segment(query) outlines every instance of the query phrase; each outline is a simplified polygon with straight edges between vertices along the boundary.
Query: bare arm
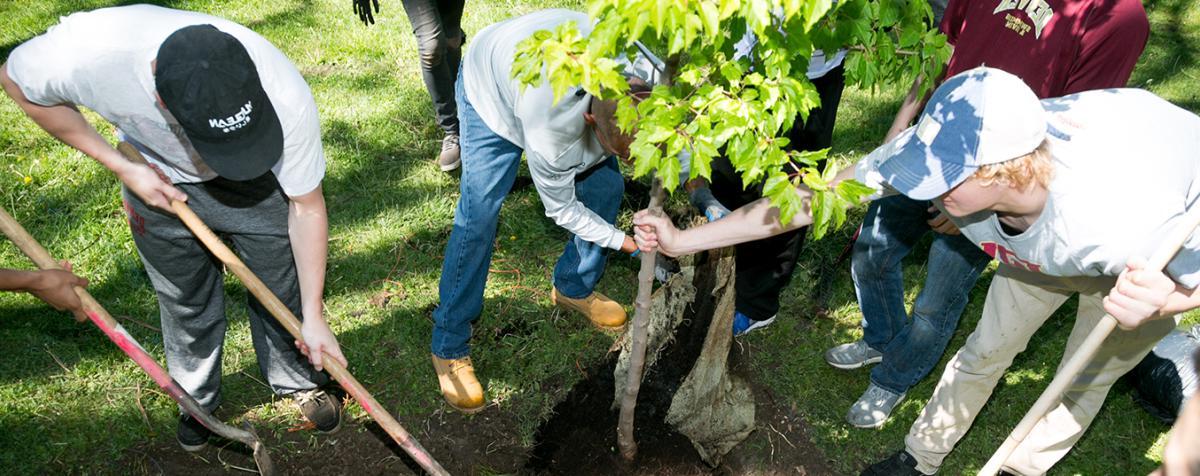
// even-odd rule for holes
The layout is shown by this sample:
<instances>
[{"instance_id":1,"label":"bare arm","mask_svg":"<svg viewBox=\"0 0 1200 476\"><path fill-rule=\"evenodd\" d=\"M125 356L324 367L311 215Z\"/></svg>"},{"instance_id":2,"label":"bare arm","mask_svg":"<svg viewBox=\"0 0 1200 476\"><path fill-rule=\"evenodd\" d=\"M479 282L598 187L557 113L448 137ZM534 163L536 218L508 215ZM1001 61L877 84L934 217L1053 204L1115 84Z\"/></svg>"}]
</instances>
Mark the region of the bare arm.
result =
<instances>
[{"instance_id":1,"label":"bare arm","mask_svg":"<svg viewBox=\"0 0 1200 476\"><path fill-rule=\"evenodd\" d=\"M186 201L186 194L165 182L150 167L129 162L92 127L73 104L63 104L44 106L29 101L19 87L8 75L6 63L0 66L0 84L17 105L38 125L59 140L93 158L110 170L128 187L148 204L170 212L170 199Z\"/></svg>"},{"instance_id":2,"label":"bare arm","mask_svg":"<svg viewBox=\"0 0 1200 476\"><path fill-rule=\"evenodd\" d=\"M63 261L64 270L50 270L28 271L5 269L0 269L0 290L27 292L44 301L57 310L68 310L75 314L77 320L84 320L81 301L73 289L77 286L87 287L88 281L71 273L70 263Z\"/></svg>"},{"instance_id":3,"label":"bare arm","mask_svg":"<svg viewBox=\"0 0 1200 476\"><path fill-rule=\"evenodd\" d=\"M883 143L888 142L909 127L924 108L927 101L933 89L942 82L945 76L945 69L943 68L942 75L933 80L933 85L926 94L920 96L921 84L925 79L923 75L919 75L915 78L913 83L894 119L892 124L884 138Z\"/></svg>"},{"instance_id":4,"label":"bare arm","mask_svg":"<svg viewBox=\"0 0 1200 476\"><path fill-rule=\"evenodd\" d=\"M634 218L636 240L640 248L646 251L657 250L669 256L685 255L766 238L812 224L812 218L809 204L812 194L808 188L802 186L795 189L805 205L803 211L795 215L790 222L785 224L780 222L779 209L771 205L767 199L760 199L735 210L719 220L684 230L678 230L668 218L651 216L644 210L637 213ZM833 183L854 177L854 167L848 167L838 173Z\"/></svg>"},{"instance_id":5,"label":"bare arm","mask_svg":"<svg viewBox=\"0 0 1200 476\"><path fill-rule=\"evenodd\" d=\"M289 236L296 265L301 296L303 342L296 343L317 370L322 370L321 355L327 354L345 366L347 363L333 334L324 318L323 309L323 298L328 246L328 218L322 189L319 185L315 190L302 195L290 197L288 221Z\"/></svg>"},{"instance_id":6,"label":"bare arm","mask_svg":"<svg viewBox=\"0 0 1200 476\"><path fill-rule=\"evenodd\" d=\"M918 76L914 81L909 91L897 112L892 124L887 132L883 141L885 143L891 140L910 126L919 113L923 110L928 96L918 97L923 76Z\"/></svg>"}]
</instances>

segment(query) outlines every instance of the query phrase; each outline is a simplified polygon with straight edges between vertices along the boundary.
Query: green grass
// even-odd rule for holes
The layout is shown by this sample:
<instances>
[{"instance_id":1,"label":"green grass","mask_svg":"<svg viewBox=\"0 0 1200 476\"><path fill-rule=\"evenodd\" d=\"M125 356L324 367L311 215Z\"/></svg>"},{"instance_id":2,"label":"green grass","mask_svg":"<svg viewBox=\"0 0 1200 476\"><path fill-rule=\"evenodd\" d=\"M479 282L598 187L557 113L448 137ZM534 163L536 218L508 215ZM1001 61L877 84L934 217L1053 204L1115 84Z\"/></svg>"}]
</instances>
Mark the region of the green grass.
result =
<instances>
[{"instance_id":1,"label":"green grass","mask_svg":"<svg viewBox=\"0 0 1200 476\"><path fill-rule=\"evenodd\" d=\"M254 2L197 0L165 2L169 6L213 13L246 24L263 34L292 58L310 82L322 115L323 137L329 165L325 188L332 223L326 302L331 325L338 334L353 371L388 409L404 417L420 418L443 408L427 356L441 260L457 194L457 182L430 163L440 139L420 76L414 38L398 1L384 2L378 25L363 28L344 0ZM175 405L92 326L78 324L23 294L1 294L0 303L0 395L0 468L18 474L100 468L140 442L172 438ZM549 275L566 233L545 218L532 186L514 191L504 206L483 316L476 326L472 352L492 403L519 422L516 440L529 445L534 429L589 365L601 358L614 336L596 332L578 318L558 312L548 303ZM91 160L51 139L6 100L0 100L0 203L56 256L70 259L92 282L91 291L161 363L156 301L125 226L116 178ZM893 422L878 432L851 429L841 421L845 410L866 385L866 373L830 371L819 359L824 348L857 336L859 314L845 269L836 271L830 319L809 319L811 289L852 231L850 226L809 247L786 297L782 320L770 330L749 338L755 376L794 406L813 427L812 440L846 473L899 447L905 431L932 390L932 378L915 388ZM1036 396L1056 365L1071 318L1063 314L1039 333L958 450L947 460L946 475L978 468ZM1091 431L1055 472L1059 474L1122 474L1144 472L1156 464L1166 429L1141 412L1121 389L1115 391ZM1191 0L1148 1L1153 22L1151 43L1132 80L1192 110L1200 110L1196 87L1200 16ZM261 381L251 348L242 287L231 278L228 283L230 327L225 350L224 418L252 420L263 431L280 432L297 423L297 414L273 400ZM872 148L889 123L902 91L895 87L873 94L848 88L841 108L834 153L847 160ZM79 0L0 3L0 56L55 23L60 15L119 2ZM550 6L579 7L580 2L527 1L471 2L464 20L468 36L494 21ZM615 257L599 290L625 302L632 301L635 262ZM980 313L982 283L951 346L956 349ZM0 246L0 267L28 267L28 262L13 246ZM925 255L916 252L907 266L910 294L917 290ZM639 204L626 201L623 222ZM89 114L105 135L112 129Z\"/></svg>"}]
</instances>

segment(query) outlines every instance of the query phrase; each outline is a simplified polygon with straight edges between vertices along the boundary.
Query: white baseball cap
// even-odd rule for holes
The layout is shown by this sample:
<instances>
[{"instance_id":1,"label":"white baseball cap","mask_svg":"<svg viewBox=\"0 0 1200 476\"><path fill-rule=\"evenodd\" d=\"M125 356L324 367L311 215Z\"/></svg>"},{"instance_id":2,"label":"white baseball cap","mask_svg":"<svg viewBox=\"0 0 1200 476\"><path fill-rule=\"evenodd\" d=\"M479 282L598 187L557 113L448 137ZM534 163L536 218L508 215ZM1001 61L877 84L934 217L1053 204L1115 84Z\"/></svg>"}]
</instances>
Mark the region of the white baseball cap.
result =
<instances>
[{"instance_id":1,"label":"white baseball cap","mask_svg":"<svg viewBox=\"0 0 1200 476\"><path fill-rule=\"evenodd\" d=\"M958 74L948 79L934 91L917 124L903 132L889 143L881 147L888 156L880 161L877 169L883 181L901 193L917 200L929 200L942 195L969 178L981 166L1003 162L1021 157L1035 150L1046 137L1047 115L1036 95L1019 77L995 68L979 67Z\"/></svg>"}]
</instances>

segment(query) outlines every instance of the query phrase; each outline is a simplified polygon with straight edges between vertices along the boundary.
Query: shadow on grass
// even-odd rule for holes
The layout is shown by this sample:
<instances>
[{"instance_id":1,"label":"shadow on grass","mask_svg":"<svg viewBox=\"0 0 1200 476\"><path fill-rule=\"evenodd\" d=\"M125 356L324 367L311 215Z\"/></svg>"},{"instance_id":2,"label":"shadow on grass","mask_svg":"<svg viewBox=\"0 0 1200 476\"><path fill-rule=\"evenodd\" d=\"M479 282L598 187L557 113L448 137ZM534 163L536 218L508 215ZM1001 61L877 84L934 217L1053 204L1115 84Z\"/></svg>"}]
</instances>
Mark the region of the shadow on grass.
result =
<instances>
[{"instance_id":1,"label":"shadow on grass","mask_svg":"<svg viewBox=\"0 0 1200 476\"><path fill-rule=\"evenodd\" d=\"M1189 24L1184 18L1195 10L1195 3L1190 0L1147 0L1144 6L1147 13L1153 18L1163 14L1166 18L1153 24L1146 49L1129 82L1132 87L1143 87L1166 83L1176 79L1181 73L1194 82L1196 78L1187 72L1196 68L1199 51L1194 40L1189 38L1195 32L1188 32ZM1200 100L1194 87L1182 88L1189 97L1185 98L1172 98L1172 102L1179 106L1194 112L1200 111Z\"/></svg>"}]
</instances>

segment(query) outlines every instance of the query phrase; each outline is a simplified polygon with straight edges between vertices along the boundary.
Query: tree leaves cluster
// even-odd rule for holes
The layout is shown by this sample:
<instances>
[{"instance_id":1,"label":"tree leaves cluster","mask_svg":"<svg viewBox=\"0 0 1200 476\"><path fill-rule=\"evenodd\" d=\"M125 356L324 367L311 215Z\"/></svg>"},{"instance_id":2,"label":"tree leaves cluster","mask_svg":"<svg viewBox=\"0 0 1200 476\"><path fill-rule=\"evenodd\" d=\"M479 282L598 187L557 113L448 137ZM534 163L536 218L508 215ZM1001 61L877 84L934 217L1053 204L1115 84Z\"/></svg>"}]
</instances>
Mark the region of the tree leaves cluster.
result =
<instances>
[{"instance_id":1,"label":"tree leaves cluster","mask_svg":"<svg viewBox=\"0 0 1200 476\"><path fill-rule=\"evenodd\" d=\"M803 184L813 190L814 238L845 221L846 211L870 191L852 180L829 185L837 170L831 162L822 172L816 166L829 150L810 152L789 151L786 133L797 120L806 120L809 111L821 105L818 92L805 75L813 53L820 50L828 56L847 48L845 67L847 82L869 88L921 74L927 78L937 77L949 53L944 37L931 28L931 9L924 0L697 0L591 0L588 14L595 23L586 38L571 21L551 31L537 31L517 48L512 75L527 85L548 81L556 99L578 86L601 98L619 98L618 123L624 131L637 131L632 148L635 178L655 172L668 191L679 186L681 165L676 157L685 150L691 155L687 178L710 178L712 159L721 153L727 156L746 184L764 182L763 194L778 208L785 223L806 208L794 187ZM628 88L617 57L637 55L635 40L667 56L675 72L669 85L656 85L649 97L636 104L624 93ZM733 47L749 31L758 39L752 55L738 58Z\"/></svg>"}]
</instances>

